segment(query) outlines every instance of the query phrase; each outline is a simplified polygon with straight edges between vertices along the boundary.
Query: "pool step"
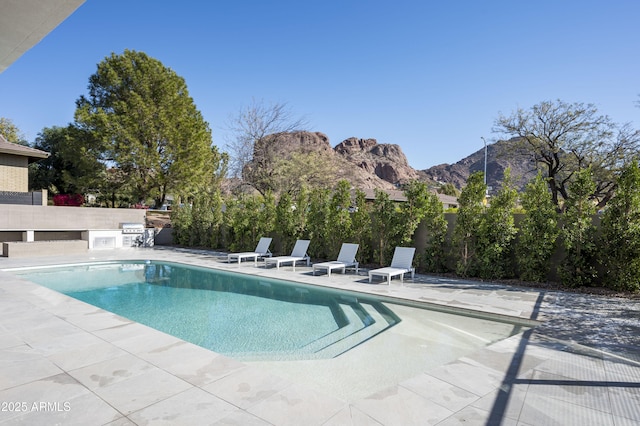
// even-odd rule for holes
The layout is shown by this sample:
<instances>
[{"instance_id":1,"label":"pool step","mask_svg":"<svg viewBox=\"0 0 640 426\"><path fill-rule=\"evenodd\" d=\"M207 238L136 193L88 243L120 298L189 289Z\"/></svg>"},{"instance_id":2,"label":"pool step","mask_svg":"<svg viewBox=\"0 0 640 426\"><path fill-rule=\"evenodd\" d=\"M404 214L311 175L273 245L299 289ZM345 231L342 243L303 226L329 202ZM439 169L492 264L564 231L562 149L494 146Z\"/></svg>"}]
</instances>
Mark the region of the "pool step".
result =
<instances>
[{"instance_id":1,"label":"pool step","mask_svg":"<svg viewBox=\"0 0 640 426\"><path fill-rule=\"evenodd\" d=\"M362 343L396 324L400 320L390 310L380 303L360 302L356 300L344 301L338 304L346 320L345 325L332 332L325 335L318 339L295 351L283 351L278 354L278 359L284 360L323 359L335 357ZM232 354L235 358L246 361L256 361L273 358L274 352L262 353L251 352L253 353L238 353Z\"/></svg>"},{"instance_id":2,"label":"pool step","mask_svg":"<svg viewBox=\"0 0 640 426\"><path fill-rule=\"evenodd\" d=\"M313 354L319 352L338 341L340 341L368 326L363 320L363 316L367 315L362 313L363 309L359 304L350 304L340 303L339 306L348 322L345 326L341 327L334 331L325 335L303 347L301 351L307 354Z\"/></svg>"},{"instance_id":3,"label":"pool step","mask_svg":"<svg viewBox=\"0 0 640 426\"><path fill-rule=\"evenodd\" d=\"M388 311L382 304L362 302L363 303L354 303L347 305L341 305L345 313L351 322L350 326L344 327L308 345L304 348L305 352L312 353L312 358L331 358L339 355L373 337L395 324L398 320L388 315Z\"/></svg>"}]
</instances>

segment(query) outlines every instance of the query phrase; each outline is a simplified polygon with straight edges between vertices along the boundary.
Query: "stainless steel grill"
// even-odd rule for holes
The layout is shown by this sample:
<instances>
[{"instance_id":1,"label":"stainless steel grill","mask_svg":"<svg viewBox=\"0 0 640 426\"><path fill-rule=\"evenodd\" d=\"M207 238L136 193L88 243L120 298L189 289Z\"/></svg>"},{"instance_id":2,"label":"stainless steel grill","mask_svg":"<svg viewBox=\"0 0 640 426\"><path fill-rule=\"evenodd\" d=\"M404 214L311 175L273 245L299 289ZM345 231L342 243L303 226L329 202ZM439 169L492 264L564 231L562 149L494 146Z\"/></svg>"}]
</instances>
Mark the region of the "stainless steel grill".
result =
<instances>
[{"instance_id":1,"label":"stainless steel grill","mask_svg":"<svg viewBox=\"0 0 640 426\"><path fill-rule=\"evenodd\" d=\"M122 223L121 225L122 233L125 234L143 234L145 231L144 224L140 223Z\"/></svg>"}]
</instances>

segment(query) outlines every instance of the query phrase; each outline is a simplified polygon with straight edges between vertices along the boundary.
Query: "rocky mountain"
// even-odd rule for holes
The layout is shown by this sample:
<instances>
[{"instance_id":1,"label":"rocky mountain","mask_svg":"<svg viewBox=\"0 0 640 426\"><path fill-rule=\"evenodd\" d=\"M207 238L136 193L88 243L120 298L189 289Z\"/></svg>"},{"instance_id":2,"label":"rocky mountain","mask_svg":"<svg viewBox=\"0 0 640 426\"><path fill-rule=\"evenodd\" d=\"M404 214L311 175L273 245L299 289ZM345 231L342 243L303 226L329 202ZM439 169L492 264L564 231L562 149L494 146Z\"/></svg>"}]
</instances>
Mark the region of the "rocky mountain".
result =
<instances>
[{"instance_id":1,"label":"rocky mountain","mask_svg":"<svg viewBox=\"0 0 640 426\"><path fill-rule=\"evenodd\" d=\"M374 139L360 139L352 137L338 144L334 149L335 152L359 168L387 182L397 185L421 178L420 173L414 169L409 165L406 157L398 144L380 144Z\"/></svg>"},{"instance_id":2,"label":"rocky mountain","mask_svg":"<svg viewBox=\"0 0 640 426\"><path fill-rule=\"evenodd\" d=\"M394 189L398 185L420 178L421 174L409 165L406 157L398 145L390 144L380 144L374 139L367 139L349 138L332 148L329 139L324 133L319 132L297 131L277 135L277 139L266 142L272 145L270 149L271 155L281 158L285 158L292 152L300 152L304 153L315 152L330 160L331 166L337 180L342 179L348 179L355 186L362 189Z\"/></svg>"},{"instance_id":3,"label":"rocky mountain","mask_svg":"<svg viewBox=\"0 0 640 426\"><path fill-rule=\"evenodd\" d=\"M535 165L528 157L518 152L515 139L503 140L487 145L486 153L487 185L491 187L490 191L497 191L501 186L505 168L511 168L511 176L516 188L521 189L536 175ZM451 183L458 189L464 187L469 176L476 171L484 171L485 163L485 149L483 148L453 164L441 164L422 171L427 178L443 183Z\"/></svg>"},{"instance_id":4,"label":"rocky mountain","mask_svg":"<svg viewBox=\"0 0 640 426\"><path fill-rule=\"evenodd\" d=\"M400 146L395 144L378 143L376 139L349 138L332 147L328 137L322 132L297 131L275 135L273 139L268 140L270 155L279 158L287 158L293 152L309 153L314 152L320 154L323 160L328 160L327 168L334 175L336 180L343 179L349 180L356 187L363 189L393 189L412 180L420 180L434 186L438 183L451 183L459 189L465 186L467 179L472 172L484 170L485 152L483 148L453 164L443 164L424 170L417 170L411 167ZM535 174L533 164L521 155L515 154L515 141L500 141L487 146L487 183L495 191L500 187L504 171L507 167L511 167L514 184L521 189ZM255 149L254 160L258 155L259 149Z\"/></svg>"}]
</instances>

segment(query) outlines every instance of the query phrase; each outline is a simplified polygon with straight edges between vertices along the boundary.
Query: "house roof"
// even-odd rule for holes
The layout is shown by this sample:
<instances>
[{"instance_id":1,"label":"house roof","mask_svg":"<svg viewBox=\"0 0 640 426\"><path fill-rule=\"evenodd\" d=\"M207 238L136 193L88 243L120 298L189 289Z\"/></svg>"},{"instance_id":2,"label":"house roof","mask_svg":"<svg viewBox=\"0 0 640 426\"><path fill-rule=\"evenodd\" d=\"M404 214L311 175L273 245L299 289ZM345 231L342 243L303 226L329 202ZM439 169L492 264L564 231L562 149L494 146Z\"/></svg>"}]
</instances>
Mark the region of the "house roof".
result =
<instances>
[{"instance_id":1,"label":"house roof","mask_svg":"<svg viewBox=\"0 0 640 426\"><path fill-rule=\"evenodd\" d=\"M44 151L22 145L8 142L4 137L4 136L0 134L0 153L6 154L10 154L19 156L28 157L29 164L30 163L37 161L41 159L48 158L50 154Z\"/></svg>"},{"instance_id":2,"label":"house roof","mask_svg":"<svg viewBox=\"0 0 640 426\"><path fill-rule=\"evenodd\" d=\"M23 54L35 45L44 37L75 11L85 0L15 0L11 1L3 1L1 6L2 10L0 14L0 74Z\"/></svg>"},{"instance_id":3,"label":"house roof","mask_svg":"<svg viewBox=\"0 0 640 426\"><path fill-rule=\"evenodd\" d=\"M383 189L382 191L388 194L391 201L402 202L406 202L407 199L403 191L399 190L393 190ZM436 193L439 199L443 204L450 205L458 205L457 197ZM362 190L365 194L365 198L368 200L375 200L375 189L364 189Z\"/></svg>"}]
</instances>

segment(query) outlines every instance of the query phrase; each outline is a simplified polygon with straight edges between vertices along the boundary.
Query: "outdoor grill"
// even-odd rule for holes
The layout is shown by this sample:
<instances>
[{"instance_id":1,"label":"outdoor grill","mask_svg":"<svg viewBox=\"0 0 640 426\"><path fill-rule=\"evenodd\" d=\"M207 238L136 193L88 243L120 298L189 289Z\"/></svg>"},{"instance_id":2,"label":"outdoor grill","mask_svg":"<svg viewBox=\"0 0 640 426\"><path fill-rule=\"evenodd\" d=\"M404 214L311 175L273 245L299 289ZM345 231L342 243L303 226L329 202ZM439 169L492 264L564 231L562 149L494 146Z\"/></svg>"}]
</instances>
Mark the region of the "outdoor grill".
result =
<instances>
[{"instance_id":1,"label":"outdoor grill","mask_svg":"<svg viewBox=\"0 0 640 426\"><path fill-rule=\"evenodd\" d=\"M140 223L122 223L121 225L122 233L125 234L142 234L146 231L145 230L144 224Z\"/></svg>"}]
</instances>

